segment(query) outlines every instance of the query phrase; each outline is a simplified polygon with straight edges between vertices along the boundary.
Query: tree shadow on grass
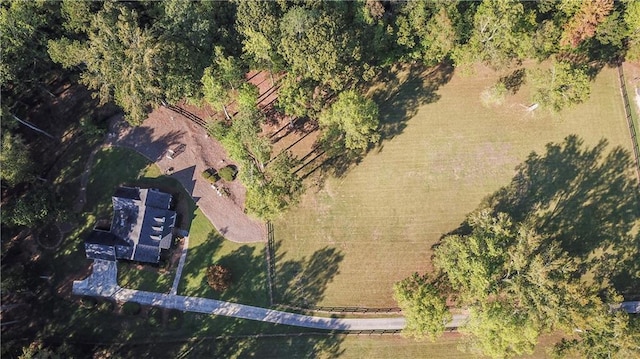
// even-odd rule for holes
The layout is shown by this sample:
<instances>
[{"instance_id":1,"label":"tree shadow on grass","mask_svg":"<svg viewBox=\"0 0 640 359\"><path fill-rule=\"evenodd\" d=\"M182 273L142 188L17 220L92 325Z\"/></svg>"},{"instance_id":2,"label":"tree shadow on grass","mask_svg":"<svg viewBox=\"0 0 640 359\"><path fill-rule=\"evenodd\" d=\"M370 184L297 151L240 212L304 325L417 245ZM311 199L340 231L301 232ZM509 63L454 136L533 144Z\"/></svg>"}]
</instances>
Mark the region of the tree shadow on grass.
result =
<instances>
[{"instance_id":1,"label":"tree shadow on grass","mask_svg":"<svg viewBox=\"0 0 640 359\"><path fill-rule=\"evenodd\" d=\"M344 352L341 346L345 336L329 332L323 333L306 329L225 317L214 317L192 313L176 313L179 318L177 325L170 329L165 327L165 337L170 336L170 340L157 339L155 343L146 342L142 345L136 345L135 341L114 346L110 349L123 357L163 357L228 358L339 358Z\"/></svg>"},{"instance_id":2,"label":"tree shadow on grass","mask_svg":"<svg viewBox=\"0 0 640 359\"><path fill-rule=\"evenodd\" d=\"M319 161L323 161L310 172L321 169L320 181L324 180L325 176L329 174L339 177L344 176L350 168L359 164L369 151L382 151L385 143L403 132L406 127L406 122L416 115L421 106L438 101L441 96L436 92L440 87L450 81L454 69L452 63L444 62L434 67L427 67L421 64L407 64L404 69L389 69L379 75L375 82L384 85L371 91L373 100L378 104L380 124L378 131L380 138L377 144L371 146L365 151L351 151L339 146L333 141L322 146L318 146L316 152L328 153Z\"/></svg>"},{"instance_id":3,"label":"tree shadow on grass","mask_svg":"<svg viewBox=\"0 0 640 359\"><path fill-rule=\"evenodd\" d=\"M304 257L299 260L289 260L283 261L285 253L279 251L282 242L275 243L274 253L276 253L274 260L276 265L274 285L274 302L302 307L313 307L322 301L327 286L339 272L339 265L345 256L340 251L334 248L326 247L315 252L308 258Z\"/></svg>"},{"instance_id":4,"label":"tree shadow on grass","mask_svg":"<svg viewBox=\"0 0 640 359\"><path fill-rule=\"evenodd\" d=\"M183 295L212 298L227 301L266 307L270 306L268 289L266 257L266 246L262 248L250 245L243 245L223 255L216 254L222 249L224 239L216 232L211 232L206 242L188 251L187 257L188 263L184 269L182 283L189 282L188 289L179 291ZM326 287L338 272L338 267L344 256L334 248L324 248L315 252L307 259L281 261L284 253L277 253L278 242L275 250L278 255L275 259L277 266L277 273L274 285L274 300L281 303L303 306L312 306L321 301ZM214 264L219 264L230 269L232 274L232 284L228 289L222 292L217 292L210 288L207 282L205 272L207 267Z\"/></svg>"},{"instance_id":5,"label":"tree shadow on grass","mask_svg":"<svg viewBox=\"0 0 640 359\"><path fill-rule=\"evenodd\" d=\"M382 74L380 80L385 83L385 88L374 93L373 98L379 105L381 138L378 149L382 150L384 141L389 140L402 133L406 126L407 121L417 114L420 106L438 101L441 96L436 92L441 86L449 82L453 74L454 67L451 63L444 62L434 67L429 68L419 64L408 65L408 74L406 80L399 79L396 73L388 72Z\"/></svg>"},{"instance_id":6,"label":"tree shadow on grass","mask_svg":"<svg viewBox=\"0 0 640 359\"><path fill-rule=\"evenodd\" d=\"M531 153L526 161L517 167L517 172L510 184L486 198L481 206L509 214L515 222L529 222L538 233L550 242L559 242L564 250L581 264L577 275L592 274L597 282L604 283L611 281L616 289L624 293L640 289L639 265L640 261L640 199L638 182L634 177L631 157L628 151L616 146L606 154L607 140L602 140L592 148L584 147L584 141L572 134L561 143L548 143L544 154ZM464 224L451 234L468 234L469 227Z\"/></svg>"}]
</instances>

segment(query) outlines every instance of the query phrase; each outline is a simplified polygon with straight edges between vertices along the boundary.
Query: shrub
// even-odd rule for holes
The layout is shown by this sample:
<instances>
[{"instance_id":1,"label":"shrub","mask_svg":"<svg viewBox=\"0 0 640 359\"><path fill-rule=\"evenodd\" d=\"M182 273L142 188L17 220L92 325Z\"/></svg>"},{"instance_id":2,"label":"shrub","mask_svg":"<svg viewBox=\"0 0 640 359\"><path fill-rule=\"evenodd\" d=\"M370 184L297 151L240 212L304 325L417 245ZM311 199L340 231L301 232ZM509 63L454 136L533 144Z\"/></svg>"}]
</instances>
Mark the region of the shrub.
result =
<instances>
[{"instance_id":1,"label":"shrub","mask_svg":"<svg viewBox=\"0 0 640 359\"><path fill-rule=\"evenodd\" d=\"M231 271L227 268L220 265L212 265L207 268L207 282L211 288L217 291L223 291L229 288L231 281Z\"/></svg>"},{"instance_id":2,"label":"shrub","mask_svg":"<svg viewBox=\"0 0 640 359\"><path fill-rule=\"evenodd\" d=\"M235 178L237 174L237 170L235 166L229 165L220 169L218 173L220 177L226 181L233 181Z\"/></svg>"},{"instance_id":3,"label":"shrub","mask_svg":"<svg viewBox=\"0 0 640 359\"><path fill-rule=\"evenodd\" d=\"M220 178L219 174L218 173L215 169L211 168L208 169L202 172L202 176L210 182L213 183L217 182Z\"/></svg>"},{"instance_id":4,"label":"shrub","mask_svg":"<svg viewBox=\"0 0 640 359\"><path fill-rule=\"evenodd\" d=\"M83 297L80 299L80 303L81 307L89 309L93 308L97 305L97 301L95 298L91 297Z\"/></svg>"},{"instance_id":5,"label":"shrub","mask_svg":"<svg viewBox=\"0 0 640 359\"><path fill-rule=\"evenodd\" d=\"M507 93L507 89L504 83L501 82L494 85L483 90L480 96L482 104L486 107L497 106L504 104L505 96Z\"/></svg>"},{"instance_id":6,"label":"shrub","mask_svg":"<svg viewBox=\"0 0 640 359\"><path fill-rule=\"evenodd\" d=\"M122 308L123 313L129 315L136 315L140 313L141 309L140 305L138 303L132 302L125 302Z\"/></svg>"},{"instance_id":7,"label":"shrub","mask_svg":"<svg viewBox=\"0 0 640 359\"><path fill-rule=\"evenodd\" d=\"M148 318L148 321L150 325L155 327L160 325L162 320L162 313L160 309L156 307L154 307L149 310L147 314Z\"/></svg>"}]
</instances>

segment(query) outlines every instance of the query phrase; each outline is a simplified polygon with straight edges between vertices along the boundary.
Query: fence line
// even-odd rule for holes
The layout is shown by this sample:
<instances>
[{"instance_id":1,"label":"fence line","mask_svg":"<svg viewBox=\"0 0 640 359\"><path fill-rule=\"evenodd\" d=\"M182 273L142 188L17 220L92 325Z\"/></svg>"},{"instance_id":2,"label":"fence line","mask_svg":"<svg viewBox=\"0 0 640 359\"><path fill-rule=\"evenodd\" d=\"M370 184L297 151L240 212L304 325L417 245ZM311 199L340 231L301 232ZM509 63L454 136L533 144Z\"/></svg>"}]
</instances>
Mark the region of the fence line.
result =
<instances>
[{"instance_id":1,"label":"fence line","mask_svg":"<svg viewBox=\"0 0 640 359\"><path fill-rule=\"evenodd\" d=\"M319 312L333 314L355 313L364 314L378 314L382 313L397 314L401 314L401 309L396 307L384 308L359 307L337 306L316 306L314 305L302 307L284 304L278 304L279 307L292 310L307 312L309 311L314 312Z\"/></svg>"},{"instance_id":2,"label":"fence line","mask_svg":"<svg viewBox=\"0 0 640 359\"><path fill-rule=\"evenodd\" d=\"M624 75L622 65L622 63L618 63L618 69L620 88L622 97L626 116L631 137L632 145L634 154L636 175L637 175L639 182L640 180L640 149L638 146L637 130L633 121L631 107L628 98L628 93L626 87L626 83L624 79Z\"/></svg>"},{"instance_id":3,"label":"fence line","mask_svg":"<svg viewBox=\"0 0 640 359\"><path fill-rule=\"evenodd\" d=\"M273 299L278 297L274 293L274 284L276 281L275 258L275 240L273 224L268 221L266 225L267 231L267 243L266 256L267 268L268 288L271 307L275 306L292 310L304 312L318 312L330 314L361 313L359 314L378 314L382 313L397 314L401 313L400 308L381 308L359 307L337 306L317 306L313 305L301 307L284 303L280 303Z\"/></svg>"},{"instance_id":4,"label":"fence line","mask_svg":"<svg viewBox=\"0 0 640 359\"><path fill-rule=\"evenodd\" d=\"M273 283L275 280L275 272L274 259L275 255L274 250L274 242L273 227L272 223L268 221L266 225L267 229L267 247L265 251L266 255L267 273L268 291L270 303L271 307L275 304L273 294Z\"/></svg>"},{"instance_id":5,"label":"fence line","mask_svg":"<svg viewBox=\"0 0 640 359\"><path fill-rule=\"evenodd\" d=\"M185 117L198 125L202 127L206 130L207 128L207 122L203 119L192 113L180 107L173 105L165 103L163 103L163 106Z\"/></svg>"}]
</instances>

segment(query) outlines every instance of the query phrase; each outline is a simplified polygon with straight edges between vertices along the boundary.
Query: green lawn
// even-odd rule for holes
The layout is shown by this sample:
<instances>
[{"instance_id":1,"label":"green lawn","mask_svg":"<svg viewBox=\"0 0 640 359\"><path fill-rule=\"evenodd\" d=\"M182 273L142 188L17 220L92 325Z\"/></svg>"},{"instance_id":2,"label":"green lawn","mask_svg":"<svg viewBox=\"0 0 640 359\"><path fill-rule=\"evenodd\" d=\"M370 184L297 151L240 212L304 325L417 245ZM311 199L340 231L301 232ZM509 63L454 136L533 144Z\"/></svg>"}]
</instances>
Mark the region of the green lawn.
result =
<instances>
[{"instance_id":1,"label":"green lawn","mask_svg":"<svg viewBox=\"0 0 640 359\"><path fill-rule=\"evenodd\" d=\"M264 250L265 246L261 243L253 244L239 244L226 240L216 232L214 228L198 208L195 213L189 236L189 248L178 291L181 295L205 297L261 306L269 306L266 282L266 267ZM218 263L231 269L232 275L232 286L223 293L214 292L208 285L206 281L206 268L210 265Z\"/></svg>"},{"instance_id":2,"label":"green lawn","mask_svg":"<svg viewBox=\"0 0 640 359\"><path fill-rule=\"evenodd\" d=\"M95 209L101 218L111 218L111 196L115 188L119 185L153 186L171 193L177 198L179 219L178 226L189 230L189 249L179 288L180 294L213 298L258 305L268 306L268 296L266 290L266 268L263 244L239 244L228 241L218 234L213 226L177 181L169 177L162 176L160 169L141 156L128 149L122 148L110 148L99 151L96 155L87 194L90 207ZM121 262L119 266L118 280L121 285L129 288L168 293L171 287L175 276L175 269L167 269ZM207 266L214 263L220 263L232 269L233 283L231 288L223 293L216 293L209 288L206 282L205 273Z\"/></svg>"},{"instance_id":3,"label":"green lawn","mask_svg":"<svg viewBox=\"0 0 640 359\"><path fill-rule=\"evenodd\" d=\"M631 151L615 69L605 68L596 79L588 102L554 115L537 110L532 115L524 110L529 104L529 90L525 84L516 95L509 96L503 106L485 109L480 102L480 91L496 82L499 75L483 71L469 78L455 74L447 83L437 88L429 81L430 77L409 77L409 81L401 81L381 106L381 115L387 129L392 132L379 148L374 149L355 167L339 178L328 178L323 188L310 187L300 204L274 223L277 248L277 286L279 294L291 288L289 263L314 257L320 251L332 250L340 258L326 271L321 294L313 298L318 305L387 307L395 305L392 296L392 284L415 271L421 272L430 270L431 248L444 234L457 228L467 214L478 206L483 198L510 182L515 168L532 151L543 152L545 143L562 141L567 135L577 134L591 147L602 138ZM304 298L285 296L287 300L300 303ZM304 267L296 272L304 274Z\"/></svg>"}]
</instances>

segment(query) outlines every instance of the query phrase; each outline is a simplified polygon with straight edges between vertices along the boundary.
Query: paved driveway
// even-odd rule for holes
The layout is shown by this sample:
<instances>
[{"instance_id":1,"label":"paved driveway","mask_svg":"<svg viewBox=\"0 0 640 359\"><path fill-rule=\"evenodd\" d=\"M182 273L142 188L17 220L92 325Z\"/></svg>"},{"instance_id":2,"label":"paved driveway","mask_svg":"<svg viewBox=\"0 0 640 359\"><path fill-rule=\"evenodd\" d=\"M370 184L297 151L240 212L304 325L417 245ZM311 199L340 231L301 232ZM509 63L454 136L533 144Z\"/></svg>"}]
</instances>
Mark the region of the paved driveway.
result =
<instances>
[{"instance_id":1,"label":"paved driveway","mask_svg":"<svg viewBox=\"0 0 640 359\"><path fill-rule=\"evenodd\" d=\"M171 177L177 179L191 196L207 218L225 238L235 242L244 243L266 241L266 233L263 223L246 215L243 207L246 190L238 180L226 184L232 195L228 197L221 197L201 175L205 169L213 167L219 169L231 162L228 156L220 144L210 138L204 129L180 115L162 107L153 111L141 126L133 128L129 126L121 119L113 122L111 131L116 134L108 137L108 144L132 148L157 164L164 173L171 173ZM171 158L166 156L167 151L180 148L181 152Z\"/></svg>"},{"instance_id":2,"label":"paved driveway","mask_svg":"<svg viewBox=\"0 0 640 359\"><path fill-rule=\"evenodd\" d=\"M94 264L94 269L91 275L83 281L74 281L73 286L73 293L77 295L84 295L110 298L123 302L130 301L145 305L151 305L171 309L232 317L281 324L317 329L350 331L371 330L396 330L404 328L406 320L402 317L386 318L360 318L356 319L332 318L309 316L257 307L199 297L189 297L163 293L158 293L121 288L115 284L117 276L116 263L97 260ZM447 324L448 328L459 327L467 320L467 315L454 315L453 321Z\"/></svg>"}]
</instances>

